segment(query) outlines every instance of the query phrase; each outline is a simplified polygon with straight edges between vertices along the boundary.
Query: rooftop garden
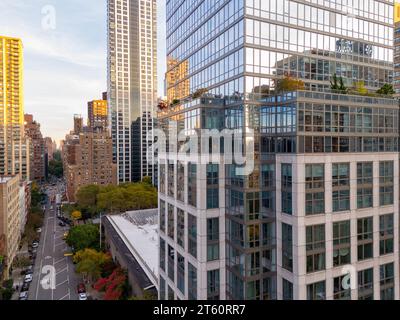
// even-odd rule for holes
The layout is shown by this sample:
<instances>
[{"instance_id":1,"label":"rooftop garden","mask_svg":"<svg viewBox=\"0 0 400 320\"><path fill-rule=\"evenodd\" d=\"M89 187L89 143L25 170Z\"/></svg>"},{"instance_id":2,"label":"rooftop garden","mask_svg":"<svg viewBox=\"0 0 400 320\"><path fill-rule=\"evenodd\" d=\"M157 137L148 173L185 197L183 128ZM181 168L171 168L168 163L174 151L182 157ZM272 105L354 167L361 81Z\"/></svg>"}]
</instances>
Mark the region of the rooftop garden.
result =
<instances>
[{"instance_id":1,"label":"rooftop garden","mask_svg":"<svg viewBox=\"0 0 400 320\"><path fill-rule=\"evenodd\" d=\"M337 74L333 74L330 83L330 93L345 94L371 97L392 98L395 93L395 91L392 84L387 83L377 90L373 91L369 90L365 85L364 81L358 81L353 83L353 86L347 87L342 76L338 77ZM275 88L265 85L256 88L258 93L254 92L249 95L260 95L264 97L271 96L271 95L300 90L307 90L304 81L286 75L285 77L275 80ZM160 100L158 104L158 110L162 112L182 103L204 97L208 94L208 89L204 88L201 88L183 100L175 99L170 102L166 100ZM240 96L240 93L235 92L231 97L236 96Z\"/></svg>"}]
</instances>

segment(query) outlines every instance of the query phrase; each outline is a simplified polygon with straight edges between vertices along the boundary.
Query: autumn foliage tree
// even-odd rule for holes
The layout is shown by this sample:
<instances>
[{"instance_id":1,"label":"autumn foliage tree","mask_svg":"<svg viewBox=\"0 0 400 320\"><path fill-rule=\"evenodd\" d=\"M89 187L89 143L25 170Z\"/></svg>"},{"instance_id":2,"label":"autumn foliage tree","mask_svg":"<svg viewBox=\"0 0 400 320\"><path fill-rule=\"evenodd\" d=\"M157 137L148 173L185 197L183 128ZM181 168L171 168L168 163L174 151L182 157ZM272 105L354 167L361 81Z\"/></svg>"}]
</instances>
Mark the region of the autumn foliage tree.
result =
<instances>
[{"instance_id":1,"label":"autumn foliage tree","mask_svg":"<svg viewBox=\"0 0 400 320\"><path fill-rule=\"evenodd\" d=\"M278 93L282 92L286 92L300 90L304 90L305 86L303 81L287 76L285 78L281 79L278 80L276 84L276 90Z\"/></svg>"},{"instance_id":2,"label":"autumn foliage tree","mask_svg":"<svg viewBox=\"0 0 400 320\"><path fill-rule=\"evenodd\" d=\"M77 252L74 256L74 261L77 265L76 269L77 273L82 274L89 278L89 280L96 280L100 278L102 271L104 265L108 263L111 259L110 255L102 252L99 252L93 249L85 249Z\"/></svg>"},{"instance_id":3,"label":"autumn foliage tree","mask_svg":"<svg viewBox=\"0 0 400 320\"><path fill-rule=\"evenodd\" d=\"M116 268L109 277L99 279L94 286L94 289L100 292L104 292L104 300L120 300L123 296L126 289L127 277L124 271L120 268Z\"/></svg>"}]
</instances>

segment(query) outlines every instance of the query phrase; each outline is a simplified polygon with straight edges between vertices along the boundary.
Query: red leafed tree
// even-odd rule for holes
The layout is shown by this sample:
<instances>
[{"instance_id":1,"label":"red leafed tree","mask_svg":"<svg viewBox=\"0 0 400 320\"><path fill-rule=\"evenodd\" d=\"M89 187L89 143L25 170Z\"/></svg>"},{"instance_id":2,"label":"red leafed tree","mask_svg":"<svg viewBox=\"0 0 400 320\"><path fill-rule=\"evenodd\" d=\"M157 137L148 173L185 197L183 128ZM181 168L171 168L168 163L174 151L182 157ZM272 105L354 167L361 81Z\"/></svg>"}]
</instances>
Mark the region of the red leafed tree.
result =
<instances>
[{"instance_id":1,"label":"red leafed tree","mask_svg":"<svg viewBox=\"0 0 400 320\"><path fill-rule=\"evenodd\" d=\"M94 287L97 291L101 291L105 292L104 300L119 300L123 293L125 283L127 279L124 271L120 268L116 268L109 277L99 279L96 283Z\"/></svg>"}]
</instances>

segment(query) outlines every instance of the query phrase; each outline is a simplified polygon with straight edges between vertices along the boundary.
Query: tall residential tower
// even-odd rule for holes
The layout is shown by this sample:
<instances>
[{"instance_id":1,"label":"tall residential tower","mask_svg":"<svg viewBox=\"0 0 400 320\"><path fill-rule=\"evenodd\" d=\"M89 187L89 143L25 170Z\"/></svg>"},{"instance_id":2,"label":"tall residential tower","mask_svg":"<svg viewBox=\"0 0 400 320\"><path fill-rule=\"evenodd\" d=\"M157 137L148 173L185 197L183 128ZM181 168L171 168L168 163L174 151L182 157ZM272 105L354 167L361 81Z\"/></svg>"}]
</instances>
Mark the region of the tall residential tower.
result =
<instances>
[{"instance_id":1,"label":"tall residential tower","mask_svg":"<svg viewBox=\"0 0 400 320\"><path fill-rule=\"evenodd\" d=\"M19 175L24 179L29 179L30 174L29 161L29 140L25 137L24 126L24 108L23 73L23 47L21 39L0 36L0 175Z\"/></svg>"},{"instance_id":2,"label":"tall residential tower","mask_svg":"<svg viewBox=\"0 0 400 320\"><path fill-rule=\"evenodd\" d=\"M342 1L286 0L168 0L167 4L168 98L172 104L158 113L158 124L167 133L184 129L187 135L201 137L190 146L200 146L203 153L177 153L177 148L186 142L181 139L167 137L166 154L160 153L159 176L160 230L160 299L399 299L399 225L399 109L397 100L375 94L376 90L393 80L393 1L363 0ZM217 133L223 130L240 132L246 164L254 163L252 171L243 173L240 162L229 163L227 153L232 144ZM225 156L214 162L203 161L210 151L217 154L225 150ZM301 79L290 93L283 90L291 78ZM212 141L201 129L214 129ZM340 91L333 90L336 77Z\"/></svg>"},{"instance_id":3,"label":"tall residential tower","mask_svg":"<svg viewBox=\"0 0 400 320\"><path fill-rule=\"evenodd\" d=\"M118 167L118 178L119 182L139 181L145 176L153 177L153 155L148 151L152 141L151 130L153 129L154 109L157 103L157 22L156 0L108 0L108 100L110 111L110 123L113 142L114 161Z\"/></svg>"}]
</instances>

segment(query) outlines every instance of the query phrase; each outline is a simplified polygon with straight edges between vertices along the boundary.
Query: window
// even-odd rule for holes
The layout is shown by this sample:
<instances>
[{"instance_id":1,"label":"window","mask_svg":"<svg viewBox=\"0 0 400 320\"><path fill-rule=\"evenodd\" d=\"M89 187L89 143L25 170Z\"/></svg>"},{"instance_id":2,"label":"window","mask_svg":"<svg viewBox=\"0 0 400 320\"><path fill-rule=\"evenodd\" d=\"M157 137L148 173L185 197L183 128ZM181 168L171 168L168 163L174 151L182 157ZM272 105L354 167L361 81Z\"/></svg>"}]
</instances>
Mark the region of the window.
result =
<instances>
[{"instance_id":1,"label":"window","mask_svg":"<svg viewBox=\"0 0 400 320\"><path fill-rule=\"evenodd\" d=\"M173 282L175 281L175 252L174 248L168 245L168 275L169 279Z\"/></svg>"},{"instance_id":2,"label":"window","mask_svg":"<svg viewBox=\"0 0 400 320\"><path fill-rule=\"evenodd\" d=\"M373 289L373 268L369 269L368 269L361 271L358 272L358 299L361 300L373 300L374 296Z\"/></svg>"},{"instance_id":3,"label":"window","mask_svg":"<svg viewBox=\"0 0 400 320\"><path fill-rule=\"evenodd\" d=\"M169 163L168 166L168 194L170 197L174 197L174 185L175 181L174 174L174 165L173 163Z\"/></svg>"},{"instance_id":4,"label":"window","mask_svg":"<svg viewBox=\"0 0 400 320\"><path fill-rule=\"evenodd\" d=\"M191 206L197 207L197 165L189 162L188 167L188 202Z\"/></svg>"},{"instance_id":5,"label":"window","mask_svg":"<svg viewBox=\"0 0 400 320\"><path fill-rule=\"evenodd\" d=\"M371 258L373 257L373 217L361 219L357 220L358 243L358 259L359 261Z\"/></svg>"},{"instance_id":6,"label":"window","mask_svg":"<svg viewBox=\"0 0 400 320\"><path fill-rule=\"evenodd\" d=\"M357 163L357 209L368 208L373 207L373 164L374 163L370 162Z\"/></svg>"},{"instance_id":7,"label":"window","mask_svg":"<svg viewBox=\"0 0 400 320\"><path fill-rule=\"evenodd\" d=\"M184 250L185 246L184 234L185 230L185 212L182 210L178 208L177 211L177 241L178 245L182 247Z\"/></svg>"},{"instance_id":8,"label":"window","mask_svg":"<svg viewBox=\"0 0 400 320\"><path fill-rule=\"evenodd\" d=\"M384 255L395 252L394 251L394 218L393 214L390 214L386 215L380 216L380 255Z\"/></svg>"},{"instance_id":9,"label":"window","mask_svg":"<svg viewBox=\"0 0 400 320\"><path fill-rule=\"evenodd\" d=\"M165 279L161 276L160 277L160 291L159 300L165 300L166 290L166 283Z\"/></svg>"},{"instance_id":10,"label":"window","mask_svg":"<svg viewBox=\"0 0 400 320\"><path fill-rule=\"evenodd\" d=\"M245 299L248 300L260 300L261 292L260 280L256 280L254 281L250 281L246 283L246 295Z\"/></svg>"},{"instance_id":11,"label":"window","mask_svg":"<svg viewBox=\"0 0 400 320\"><path fill-rule=\"evenodd\" d=\"M380 299L383 300L394 300L394 295L395 297L394 290L394 263L391 263L380 266Z\"/></svg>"},{"instance_id":12,"label":"window","mask_svg":"<svg viewBox=\"0 0 400 320\"><path fill-rule=\"evenodd\" d=\"M175 294L173 290L169 285L168 288L168 300L172 301L175 300Z\"/></svg>"},{"instance_id":13,"label":"window","mask_svg":"<svg viewBox=\"0 0 400 320\"><path fill-rule=\"evenodd\" d=\"M168 236L172 239L174 240L175 227L174 210L174 206L170 204L168 204Z\"/></svg>"},{"instance_id":14,"label":"window","mask_svg":"<svg viewBox=\"0 0 400 320\"><path fill-rule=\"evenodd\" d=\"M193 257L197 258L197 219L194 215L188 214L188 251Z\"/></svg>"},{"instance_id":15,"label":"window","mask_svg":"<svg viewBox=\"0 0 400 320\"><path fill-rule=\"evenodd\" d=\"M350 285L348 288L347 285L347 277L345 274L344 276L340 276L336 278L334 278L334 300L351 300L351 290Z\"/></svg>"},{"instance_id":16,"label":"window","mask_svg":"<svg viewBox=\"0 0 400 320\"><path fill-rule=\"evenodd\" d=\"M162 200L160 200L160 230L165 233L166 223L165 210L166 212L166 205L164 201Z\"/></svg>"},{"instance_id":17,"label":"window","mask_svg":"<svg viewBox=\"0 0 400 320\"><path fill-rule=\"evenodd\" d=\"M211 261L218 260L219 258L219 218L209 218L211 219L207 219L207 261Z\"/></svg>"},{"instance_id":18,"label":"window","mask_svg":"<svg viewBox=\"0 0 400 320\"><path fill-rule=\"evenodd\" d=\"M261 186L265 188L274 187L275 177L275 168L273 164L266 164L261 166Z\"/></svg>"},{"instance_id":19,"label":"window","mask_svg":"<svg viewBox=\"0 0 400 320\"><path fill-rule=\"evenodd\" d=\"M184 165L180 162L178 162L177 167L177 200L184 202L185 201L184 196L184 184L185 186L184 179Z\"/></svg>"},{"instance_id":20,"label":"window","mask_svg":"<svg viewBox=\"0 0 400 320\"><path fill-rule=\"evenodd\" d=\"M281 192L282 212L288 214L292 215L292 165L290 164L282 164L281 171Z\"/></svg>"},{"instance_id":21,"label":"window","mask_svg":"<svg viewBox=\"0 0 400 320\"><path fill-rule=\"evenodd\" d=\"M293 245L292 226L284 223L282 223L282 267L289 271L293 272Z\"/></svg>"},{"instance_id":22,"label":"window","mask_svg":"<svg viewBox=\"0 0 400 320\"><path fill-rule=\"evenodd\" d=\"M392 205L393 203L393 199L394 177L394 162L392 161L387 161L385 162L380 162L379 166L380 178L380 205L383 206L388 205Z\"/></svg>"},{"instance_id":23,"label":"window","mask_svg":"<svg viewBox=\"0 0 400 320\"><path fill-rule=\"evenodd\" d=\"M212 270L207 272L207 300L220 300L220 271L218 270Z\"/></svg>"},{"instance_id":24,"label":"window","mask_svg":"<svg viewBox=\"0 0 400 320\"><path fill-rule=\"evenodd\" d=\"M192 264L188 263L188 296L189 300L197 300L197 270Z\"/></svg>"},{"instance_id":25,"label":"window","mask_svg":"<svg viewBox=\"0 0 400 320\"><path fill-rule=\"evenodd\" d=\"M333 265L334 267L351 263L351 249L350 226L350 221L339 222L333 223Z\"/></svg>"},{"instance_id":26,"label":"window","mask_svg":"<svg viewBox=\"0 0 400 320\"><path fill-rule=\"evenodd\" d=\"M185 260L183 256L181 256L178 252L177 257L177 286L179 290L180 290L182 294L185 294Z\"/></svg>"},{"instance_id":27,"label":"window","mask_svg":"<svg viewBox=\"0 0 400 320\"><path fill-rule=\"evenodd\" d=\"M207 167L207 209L210 209L219 208L219 165L217 164L208 164Z\"/></svg>"},{"instance_id":28,"label":"window","mask_svg":"<svg viewBox=\"0 0 400 320\"><path fill-rule=\"evenodd\" d=\"M160 255L160 267L163 271L167 270L165 268L166 257L166 253L165 248L166 243L164 239L160 238L160 251L159 249Z\"/></svg>"},{"instance_id":29,"label":"window","mask_svg":"<svg viewBox=\"0 0 400 320\"><path fill-rule=\"evenodd\" d=\"M307 300L325 300L326 298L326 294L325 281L321 281L321 282L314 283L309 285L307 285Z\"/></svg>"},{"instance_id":30,"label":"window","mask_svg":"<svg viewBox=\"0 0 400 320\"><path fill-rule=\"evenodd\" d=\"M283 290L283 300L293 300L293 284L289 281L285 279L282 279L283 283L282 282Z\"/></svg>"},{"instance_id":31,"label":"window","mask_svg":"<svg viewBox=\"0 0 400 320\"><path fill-rule=\"evenodd\" d=\"M306 165L306 215L320 214L325 212L324 189L324 164L313 164L311 165Z\"/></svg>"},{"instance_id":32,"label":"window","mask_svg":"<svg viewBox=\"0 0 400 320\"><path fill-rule=\"evenodd\" d=\"M306 251L307 259L306 257L307 269L307 273L310 273L323 270L325 269L325 225L316 225L312 226L306 226Z\"/></svg>"},{"instance_id":33,"label":"window","mask_svg":"<svg viewBox=\"0 0 400 320\"><path fill-rule=\"evenodd\" d=\"M344 211L350 210L350 166L347 162L346 164L332 164L332 198L333 212Z\"/></svg>"},{"instance_id":34,"label":"window","mask_svg":"<svg viewBox=\"0 0 400 320\"><path fill-rule=\"evenodd\" d=\"M260 207L260 193L258 192L248 192L250 193L246 193L246 211L248 219L249 220L255 220L259 219Z\"/></svg>"},{"instance_id":35,"label":"window","mask_svg":"<svg viewBox=\"0 0 400 320\"><path fill-rule=\"evenodd\" d=\"M165 180L166 170L166 165L164 164L160 164L160 175L159 173L160 179L160 193L165 194L165 184L166 178Z\"/></svg>"}]
</instances>

